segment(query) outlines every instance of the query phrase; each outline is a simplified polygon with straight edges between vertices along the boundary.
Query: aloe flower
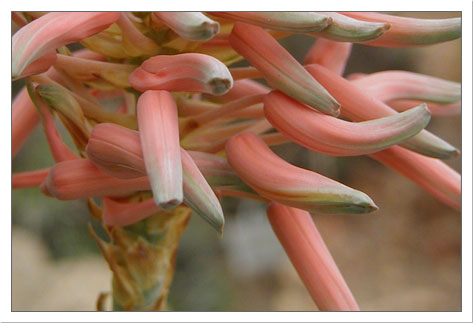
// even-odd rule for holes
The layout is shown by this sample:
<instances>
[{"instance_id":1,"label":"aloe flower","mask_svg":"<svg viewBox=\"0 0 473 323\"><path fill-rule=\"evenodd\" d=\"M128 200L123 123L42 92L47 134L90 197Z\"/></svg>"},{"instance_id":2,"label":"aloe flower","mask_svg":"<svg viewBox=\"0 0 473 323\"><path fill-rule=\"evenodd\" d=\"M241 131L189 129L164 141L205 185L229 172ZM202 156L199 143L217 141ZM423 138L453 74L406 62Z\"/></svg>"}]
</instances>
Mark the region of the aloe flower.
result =
<instances>
[{"instance_id":1,"label":"aloe flower","mask_svg":"<svg viewBox=\"0 0 473 323\"><path fill-rule=\"evenodd\" d=\"M49 55L59 47L71 43L76 42L99 32L105 29L119 18L119 13L93 12L63 12L59 13L49 13L33 21L21 29L13 36L12 43L12 78L18 78L28 66L46 55ZM43 68L35 73L46 71Z\"/></svg>"},{"instance_id":2,"label":"aloe flower","mask_svg":"<svg viewBox=\"0 0 473 323\"><path fill-rule=\"evenodd\" d=\"M182 185L182 170L179 143L179 135L177 115L177 108L173 99L170 93L165 91L146 91L140 98L137 105L137 113L142 149L147 173L150 178L154 198L157 204L165 209L170 209L182 203L183 196Z\"/></svg>"},{"instance_id":3,"label":"aloe flower","mask_svg":"<svg viewBox=\"0 0 473 323\"><path fill-rule=\"evenodd\" d=\"M400 47L419 46L439 43L459 38L461 35L461 18L439 19L420 19L394 16L372 12L344 12L343 14L352 18L370 22L378 22L390 24L390 31L377 39L367 43L367 45L386 47Z\"/></svg>"},{"instance_id":4,"label":"aloe flower","mask_svg":"<svg viewBox=\"0 0 473 323\"><path fill-rule=\"evenodd\" d=\"M272 151L270 147L286 143L295 143L319 153L337 156L368 156L408 178L434 197L455 210L461 210L461 176L440 159L456 158L460 153L457 148L425 129L430 119L459 114L461 106L461 84L408 71L384 71L344 75L353 44L398 48L433 44L460 38L460 18L426 20L360 12L12 12L12 20L19 28L12 38L12 80L25 78L26 85L12 102L12 160L38 123L44 133L55 164L12 174L12 189L37 187L46 196L64 201L81 200L86 203L92 218L102 224L109 239L103 241L90 226L89 230L112 271L113 310L164 310L174 271L179 241L192 214L198 214L223 239L225 226L224 203L226 199L251 199L267 205L267 215L272 228L318 309L325 311L357 311L360 307L311 218L324 214L362 215L374 213L379 208L368 194L318 173L318 169L305 169L289 163ZM293 34L301 34L317 39L300 64L278 40ZM64 142L60 123L72 140L72 147ZM104 310L105 293L97 300L97 309ZM245 58L251 66L237 67L231 65ZM83 48L74 52L68 45L79 43Z\"/></svg>"},{"instance_id":5,"label":"aloe flower","mask_svg":"<svg viewBox=\"0 0 473 323\"><path fill-rule=\"evenodd\" d=\"M280 92L276 91L266 95L264 107L266 117L273 126L292 140L310 149L333 155L356 155L367 154L384 149L394 144L399 143L415 135L425 127L430 119L430 114L425 105L388 117L356 123L345 121L321 114L313 112L304 105L292 99Z\"/></svg>"},{"instance_id":6,"label":"aloe flower","mask_svg":"<svg viewBox=\"0 0 473 323\"><path fill-rule=\"evenodd\" d=\"M320 310L331 311L356 311L360 309L336 265L328 250L309 213L305 211L276 203L271 203L267 210L268 218L274 231L304 283L314 301Z\"/></svg>"}]
</instances>

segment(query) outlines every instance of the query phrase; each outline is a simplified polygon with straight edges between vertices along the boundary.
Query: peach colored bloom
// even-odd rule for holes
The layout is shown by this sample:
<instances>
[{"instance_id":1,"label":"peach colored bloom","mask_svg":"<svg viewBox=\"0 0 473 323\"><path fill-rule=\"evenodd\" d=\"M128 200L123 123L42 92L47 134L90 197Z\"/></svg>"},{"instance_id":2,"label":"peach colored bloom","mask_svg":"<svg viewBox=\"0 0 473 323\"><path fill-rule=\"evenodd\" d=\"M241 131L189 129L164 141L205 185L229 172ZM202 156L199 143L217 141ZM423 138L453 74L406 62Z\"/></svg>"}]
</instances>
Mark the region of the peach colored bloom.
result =
<instances>
[{"instance_id":1,"label":"peach colored bloom","mask_svg":"<svg viewBox=\"0 0 473 323\"><path fill-rule=\"evenodd\" d=\"M366 194L362 193L314 172L291 165L280 158L269 149L260 138L251 133L242 133L233 137L227 142L226 151L228 162L235 171L248 185L265 198L290 206L300 208L308 211L333 214L358 213L368 213L378 209Z\"/></svg>"},{"instance_id":2,"label":"peach colored bloom","mask_svg":"<svg viewBox=\"0 0 473 323\"><path fill-rule=\"evenodd\" d=\"M104 123L95 126L91 134L86 151L89 159L106 174L119 178L134 178L146 175L146 173L139 133L135 131L113 124ZM209 184L217 189L224 187L233 187L248 190L239 178L228 164L225 158L204 152L194 151L187 151ZM183 163L184 168L189 165L193 167L191 163ZM181 158L186 153L181 147ZM184 200L186 197L186 186L184 186ZM186 176L184 176L182 181L186 181Z\"/></svg>"},{"instance_id":3,"label":"peach colored bloom","mask_svg":"<svg viewBox=\"0 0 473 323\"><path fill-rule=\"evenodd\" d=\"M177 108L173 98L169 92L163 91L147 91L140 96L137 105L137 111L140 136L142 149L147 173L150 179L153 194L156 204L164 209L171 209L182 203L183 198L182 183L182 169L179 140L179 133L177 113Z\"/></svg>"},{"instance_id":4,"label":"peach colored bloom","mask_svg":"<svg viewBox=\"0 0 473 323\"><path fill-rule=\"evenodd\" d=\"M225 94L233 86L233 80L230 73L225 65L216 59L208 55L193 53L188 54L168 55L163 55L155 56L143 62L141 66L134 71L130 76L129 80L132 86L138 91L155 90L180 91L191 92L202 92L217 95Z\"/></svg>"},{"instance_id":5,"label":"peach colored bloom","mask_svg":"<svg viewBox=\"0 0 473 323\"><path fill-rule=\"evenodd\" d=\"M146 175L145 164L141 147L139 133L113 124L102 124L96 126L93 131L87 147L87 153L89 157L94 163L98 167L105 173L120 178L134 178ZM222 210L217 198L196 164L188 153L184 150L180 148L180 154L182 162L183 182L183 200L186 205L190 207L214 227L217 231L221 232L224 223ZM131 221L132 215L125 217ZM128 210L136 210L129 206ZM199 154L201 163L203 158ZM216 174L212 174L214 179ZM154 208L150 205L150 210ZM127 215L129 211L124 211ZM235 184L231 182L227 184ZM140 209L138 205L135 206Z\"/></svg>"},{"instance_id":6,"label":"peach colored bloom","mask_svg":"<svg viewBox=\"0 0 473 323\"><path fill-rule=\"evenodd\" d=\"M135 131L110 123L103 123L95 126L92 131L86 149L88 158L99 168L105 173L111 176L124 179L146 176L146 171L141 144L139 132Z\"/></svg>"},{"instance_id":7,"label":"peach colored bloom","mask_svg":"<svg viewBox=\"0 0 473 323\"><path fill-rule=\"evenodd\" d=\"M325 244L312 219L308 212L276 203L271 203L267 210L267 216L275 233L315 303L321 311L359 311L358 305Z\"/></svg>"},{"instance_id":8,"label":"peach colored bloom","mask_svg":"<svg viewBox=\"0 0 473 323\"><path fill-rule=\"evenodd\" d=\"M33 103L30 98L25 86L16 96L12 104L12 159L14 158L23 145L25 141L40 121L40 117Z\"/></svg>"},{"instance_id":9,"label":"peach colored bloom","mask_svg":"<svg viewBox=\"0 0 473 323\"><path fill-rule=\"evenodd\" d=\"M105 174L99 169L88 159L76 159L56 163L51 169L46 179L41 185L42 192L48 196L55 197L60 200L71 200L80 199L88 197L114 196L119 197L127 196L136 192L150 190L150 184L147 176L130 179L120 179Z\"/></svg>"},{"instance_id":10,"label":"peach colored bloom","mask_svg":"<svg viewBox=\"0 0 473 323\"><path fill-rule=\"evenodd\" d=\"M53 51L57 48L93 35L108 27L119 18L120 14L115 12L51 12L33 21L19 30L12 38L12 77L16 78L21 75L28 65L44 55Z\"/></svg>"},{"instance_id":11,"label":"peach colored bloom","mask_svg":"<svg viewBox=\"0 0 473 323\"><path fill-rule=\"evenodd\" d=\"M319 65L313 64L306 66L307 71L323 85L343 106L342 115L349 118L354 121L362 121L385 117L398 113L382 102L372 97L347 80L325 68ZM402 146L428 156L439 158L448 158L457 156L459 152L456 148L425 130L422 130L419 134L401 143Z\"/></svg>"},{"instance_id":12,"label":"peach colored bloom","mask_svg":"<svg viewBox=\"0 0 473 323\"><path fill-rule=\"evenodd\" d=\"M391 24L391 29L381 37L365 44L368 45L386 47L410 47L420 45L428 45L447 41L459 38L461 35L461 18L439 19L422 19L401 17L372 12L342 12L346 16L370 22L381 22Z\"/></svg>"},{"instance_id":13,"label":"peach colored bloom","mask_svg":"<svg viewBox=\"0 0 473 323\"><path fill-rule=\"evenodd\" d=\"M401 142L415 135L427 125L430 119L430 113L425 104L402 113L378 119L356 123L342 120L315 112L304 105L278 91L273 91L265 97L264 109L267 120L277 129L295 142L313 150L336 156L349 156L367 154L384 149L390 146Z\"/></svg>"},{"instance_id":14,"label":"peach colored bloom","mask_svg":"<svg viewBox=\"0 0 473 323\"><path fill-rule=\"evenodd\" d=\"M233 48L250 62L254 66L260 71L271 86L304 103L317 110L336 116L338 115L340 106L334 98L311 76L307 72L270 34L260 27L237 22L234 27L230 36L230 42Z\"/></svg>"}]
</instances>

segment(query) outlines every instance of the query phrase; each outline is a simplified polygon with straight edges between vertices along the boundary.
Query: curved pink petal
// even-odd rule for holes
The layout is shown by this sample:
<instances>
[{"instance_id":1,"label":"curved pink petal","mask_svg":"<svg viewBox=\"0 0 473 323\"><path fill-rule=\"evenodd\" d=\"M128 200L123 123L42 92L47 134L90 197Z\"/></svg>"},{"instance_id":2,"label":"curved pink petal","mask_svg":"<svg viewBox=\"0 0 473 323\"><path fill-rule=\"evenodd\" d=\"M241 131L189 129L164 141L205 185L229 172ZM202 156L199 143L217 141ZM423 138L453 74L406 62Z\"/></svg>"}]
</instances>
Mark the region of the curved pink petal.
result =
<instances>
[{"instance_id":1,"label":"curved pink petal","mask_svg":"<svg viewBox=\"0 0 473 323\"><path fill-rule=\"evenodd\" d=\"M357 19L370 22L383 22L391 25L390 30L378 39L363 44L368 45L384 47L408 47L434 44L459 38L461 35L461 18L439 19L421 19L395 16L373 12L343 12L343 15Z\"/></svg>"},{"instance_id":2,"label":"curved pink petal","mask_svg":"<svg viewBox=\"0 0 473 323\"><path fill-rule=\"evenodd\" d=\"M332 96L296 61L270 34L260 27L238 22L234 26L230 38L230 42L233 48L261 72L271 86L304 103L315 109L331 115L338 115L340 106Z\"/></svg>"},{"instance_id":3,"label":"curved pink petal","mask_svg":"<svg viewBox=\"0 0 473 323\"><path fill-rule=\"evenodd\" d=\"M182 168L180 152L178 120L177 113L177 108L171 93L164 91L147 91L140 96L137 105L137 114L141 143L145 164L146 170L151 182L153 194L156 204L165 209L173 208L182 203L183 198L182 181Z\"/></svg>"},{"instance_id":4,"label":"curved pink petal","mask_svg":"<svg viewBox=\"0 0 473 323\"><path fill-rule=\"evenodd\" d=\"M267 215L272 228L315 303L321 311L358 311L359 307L315 225L309 213L305 211L276 203L271 203L267 210Z\"/></svg>"},{"instance_id":5,"label":"curved pink petal","mask_svg":"<svg viewBox=\"0 0 473 323\"><path fill-rule=\"evenodd\" d=\"M229 164L235 171L248 185L265 198L312 212L317 212L334 214L347 213L368 213L377 209L372 200L365 194L314 172L294 166L281 159L268 148L261 139L251 133L246 132L233 137L226 143L226 152Z\"/></svg>"},{"instance_id":6,"label":"curved pink petal","mask_svg":"<svg viewBox=\"0 0 473 323\"><path fill-rule=\"evenodd\" d=\"M395 115L397 112L379 100L376 99L366 93L351 82L322 66L315 64L305 66L307 71L317 79L342 105L342 115L354 121L361 121L370 120ZM456 148L426 130L422 130L419 134L401 143L402 146L428 156L439 158L449 158L458 156L459 152Z\"/></svg>"},{"instance_id":7,"label":"curved pink petal","mask_svg":"<svg viewBox=\"0 0 473 323\"><path fill-rule=\"evenodd\" d=\"M75 159L56 163L51 169L46 179L41 185L41 189L44 194L54 197L60 200L72 200L97 196L116 196L118 197L130 195L138 191L150 190L150 184L147 176L131 179L119 179L105 174L99 169L88 159Z\"/></svg>"},{"instance_id":8,"label":"curved pink petal","mask_svg":"<svg viewBox=\"0 0 473 323\"><path fill-rule=\"evenodd\" d=\"M430 119L430 113L424 104L418 107L396 115L359 123L349 122L315 112L304 105L278 91L273 91L265 97L264 109L267 120L282 133L303 146L313 150L337 156L352 156L372 153L386 148L392 145L397 144L415 135L425 127Z\"/></svg>"},{"instance_id":9,"label":"curved pink petal","mask_svg":"<svg viewBox=\"0 0 473 323\"><path fill-rule=\"evenodd\" d=\"M78 41L95 34L105 29L118 19L120 15L118 12L52 12L38 18L20 29L12 38L12 77L16 78L23 73L27 66L45 54L50 53L59 47L65 45Z\"/></svg>"},{"instance_id":10,"label":"curved pink petal","mask_svg":"<svg viewBox=\"0 0 473 323\"><path fill-rule=\"evenodd\" d=\"M139 133L118 125L107 123L103 123L95 126L91 134L86 151L89 159L99 168L105 173L111 176L119 178L133 178L145 176L146 173ZM227 186L241 186L241 181L232 169L228 164L226 158L203 152L187 151L209 184L216 187ZM192 166L192 163L183 163L183 167ZM181 158L186 153L181 147ZM186 186L184 186L184 199L186 195ZM185 175L182 182L186 181Z\"/></svg>"}]
</instances>

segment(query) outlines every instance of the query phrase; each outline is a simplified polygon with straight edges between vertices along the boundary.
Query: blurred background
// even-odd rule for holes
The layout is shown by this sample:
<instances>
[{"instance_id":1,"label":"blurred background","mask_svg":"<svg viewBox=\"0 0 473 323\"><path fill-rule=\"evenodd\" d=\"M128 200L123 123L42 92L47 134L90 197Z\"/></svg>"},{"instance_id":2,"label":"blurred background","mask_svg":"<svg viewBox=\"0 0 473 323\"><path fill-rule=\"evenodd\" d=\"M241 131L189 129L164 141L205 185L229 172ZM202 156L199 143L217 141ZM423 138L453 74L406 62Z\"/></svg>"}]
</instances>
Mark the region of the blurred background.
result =
<instances>
[{"instance_id":1,"label":"blurred background","mask_svg":"<svg viewBox=\"0 0 473 323\"><path fill-rule=\"evenodd\" d=\"M315 216L314 221L360 306L364 311L461 311L461 215L436 200L409 180L367 157L336 158L313 152L295 144L276 146L274 151L289 162L318 172L368 194L381 209L374 214L367 216ZM273 233L266 217L264 203L225 197L222 201L226 218L224 237L220 240L213 230L198 217L193 216L182 238L177 257L176 271L169 297L169 310L182 311L312 311L317 309ZM90 218L84 201L63 202L43 196L38 189L12 190L12 311L89 311L94 310L98 293L110 290L111 273L86 228L90 221L97 229L100 225ZM354 45L345 75L356 72L369 73L385 70L406 70L461 82L461 40L422 48L390 49ZM44 168L53 164L42 129L38 127L12 163L12 172ZM432 119L427 129L461 149L461 116ZM280 41L300 62L315 40L305 36L293 36ZM412 17L431 18L459 17L459 12L395 13ZM461 174L461 158L445 161ZM23 84L16 81L13 85L13 97Z\"/></svg>"}]
</instances>

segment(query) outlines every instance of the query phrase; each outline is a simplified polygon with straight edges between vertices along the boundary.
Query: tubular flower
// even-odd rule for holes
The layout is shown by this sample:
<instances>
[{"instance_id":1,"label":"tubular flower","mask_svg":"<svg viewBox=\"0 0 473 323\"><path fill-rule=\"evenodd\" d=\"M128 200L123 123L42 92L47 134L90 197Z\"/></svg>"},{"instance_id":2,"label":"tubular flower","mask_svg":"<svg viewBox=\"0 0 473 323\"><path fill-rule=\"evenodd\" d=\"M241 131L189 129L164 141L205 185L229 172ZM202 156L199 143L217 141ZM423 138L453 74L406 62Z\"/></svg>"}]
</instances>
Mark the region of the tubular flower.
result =
<instances>
[{"instance_id":1,"label":"tubular flower","mask_svg":"<svg viewBox=\"0 0 473 323\"><path fill-rule=\"evenodd\" d=\"M271 203L267 210L267 216L275 233L309 292L314 301L320 310L327 311L358 311L359 307L326 246L311 217L308 212L276 203Z\"/></svg>"},{"instance_id":2,"label":"tubular flower","mask_svg":"<svg viewBox=\"0 0 473 323\"><path fill-rule=\"evenodd\" d=\"M230 36L230 42L233 48L242 55L262 73L271 86L280 90L290 96L322 112L336 116L338 115L340 106L330 94L306 72L300 64L268 33L259 27L237 22L234 27Z\"/></svg>"},{"instance_id":3,"label":"tubular flower","mask_svg":"<svg viewBox=\"0 0 473 323\"><path fill-rule=\"evenodd\" d=\"M357 19L372 22L388 23L391 27L390 31L378 39L365 43L368 45L384 47L405 47L434 44L456 39L461 36L461 18L439 19L421 19L402 17L371 12L343 12L344 15Z\"/></svg>"},{"instance_id":4,"label":"tubular flower","mask_svg":"<svg viewBox=\"0 0 473 323\"><path fill-rule=\"evenodd\" d=\"M141 145L139 132L128 129L115 124L107 124L105 123L95 126L91 134L86 151L89 159L99 168L108 175L123 179L141 177L146 175L146 172ZM225 158L216 155L198 151L186 151L181 148L181 159L184 154L189 154L209 184L217 189L226 186L238 186L243 183L228 164ZM193 165L190 163L183 163L183 167ZM184 195L186 194L184 186ZM187 178L184 176L183 181Z\"/></svg>"},{"instance_id":5,"label":"tubular flower","mask_svg":"<svg viewBox=\"0 0 473 323\"><path fill-rule=\"evenodd\" d=\"M229 140L226 147L226 151L229 163L236 172L247 184L264 197L294 207L304 209L310 212L316 212L333 214L348 213L369 213L378 209L367 195L316 173L292 165L281 159L268 148L261 139L251 133L242 133Z\"/></svg>"},{"instance_id":6,"label":"tubular flower","mask_svg":"<svg viewBox=\"0 0 473 323\"><path fill-rule=\"evenodd\" d=\"M58 12L56 13L49 13L33 21L19 30L12 38L12 76L14 79L21 75L28 66L44 55L50 53L60 46L75 42L95 34L103 30L109 26L119 18L120 14L115 12Z\"/></svg>"},{"instance_id":7,"label":"tubular flower","mask_svg":"<svg viewBox=\"0 0 473 323\"><path fill-rule=\"evenodd\" d=\"M315 112L280 92L276 91L266 96L264 106L266 117L276 129L294 141L310 149L332 155L345 156L367 154L384 149L392 145L399 143L416 134L426 126L430 119L430 114L425 104L402 113L387 117L374 120L355 123L348 122Z\"/></svg>"},{"instance_id":8,"label":"tubular flower","mask_svg":"<svg viewBox=\"0 0 473 323\"><path fill-rule=\"evenodd\" d=\"M355 121L364 121L397 114L396 111L380 101L367 94L349 81L319 65L309 65L305 67L316 79L332 93L343 106L343 115ZM422 130L419 134L401 144L405 147L425 155L437 158L450 158L458 155L458 150L453 146L425 130Z\"/></svg>"},{"instance_id":9,"label":"tubular flower","mask_svg":"<svg viewBox=\"0 0 473 323\"><path fill-rule=\"evenodd\" d=\"M408 71L382 71L370 74L363 70L344 77L345 67L356 60L349 60L352 46L408 47L442 42L460 37L460 19L425 20L373 13L303 12L12 12L12 19L18 28L12 39L12 80L26 78L26 86L15 98L12 105L12 159L39 122L54 162L46 168L12 174L12 188L38 188L44 195L61 200L84 200L94 221L100 222L108 239L102 240L90 226L90 232L111 268L113 310L164 310L175 267L179 241L192 213L199 215L223 238L225 221L228 199L243 198L266 204L269 222L317 307L325 311L358 311L359 307L312 220L311 215L336 214L369 214L379 209L367 194L320 174L319 164L310 170L293 165L277 155L268 146L294 143L322 154L337 156L368 156L405 176L443 203L456 210L461 210L461 175L441 160L457 156L459 152L454 146L424 129L431 118L461 114L461 84ZM318 38L303 58L304 66L285 48L285 38L293 34ZM97 301L97 309L105 309L105 293ZM63 140L67 134L75 147L69 147ZM231 65L246 59L249 65Z\"/></svg>"},{"instance_id":10,"label":"tubular flower","mask_svg":"<svg viewBox=\"0 0 473 323\"><path fill-rule=\"evenodd\" d=\"M55 197L60 200L71 200L80 199L88 197L96 197L107 196L124 197L136 192L150 190L150 183L146 176L129 179L120 179L107 175L101 171L88 159L77 159L57 163L52 167L46 179L41 185L42 192L48 196Z\"/></svg>"},{"instance_id":11,"label":"tubular flower","mask_svg":"<svg viewBox=\"0 0 473 323\"><path fill-rule=\"evenodd\" d=\"M139 133L113 124L102 124L96 126L91 135L87 149L87 155L93 163L105 173L118 178L128 179L141 177L146 175L145 163L143 157L143 152L141 146ZM190 154L181 148L180 153L182 163L183 181L183 202L212 225L217 231L221 232L224 222L222 209L206 178L210 177L211 183L221 185L236 185L233 181L218 180L218 177L213 173L210 175L203 175L199 169L201 162L208 168L203 173L208 173L214 171L218 171L219 167L208 167L209 163L207 160L212 157L199 155L198 163L196 164ZM128 221L133 221L133 216L127 216ZM227 177L232 177L232 174L227 174ZM156 213L150 211L149 215ZM130 211L135 209L130 207ZM143 217L139 217L137 222ZM161 190L160 186L157 190Z\"/></svg>"},{"instance_id":12,"label":"tubular flower","mask_svg":"<svg viewBox=\"0 0 473 323\"><path fill-rule=\"evenodd\" d=\"M153 194L156 204L165 209L173 208L182 203L183 198L182 183L182 171L179 140L179 135L177 115L177 107L170 93L165 91L146 91L140 98L137 104L138 123L140 131L141 144L147 173L150 178Z\"/></svg>"}]
</instances>

